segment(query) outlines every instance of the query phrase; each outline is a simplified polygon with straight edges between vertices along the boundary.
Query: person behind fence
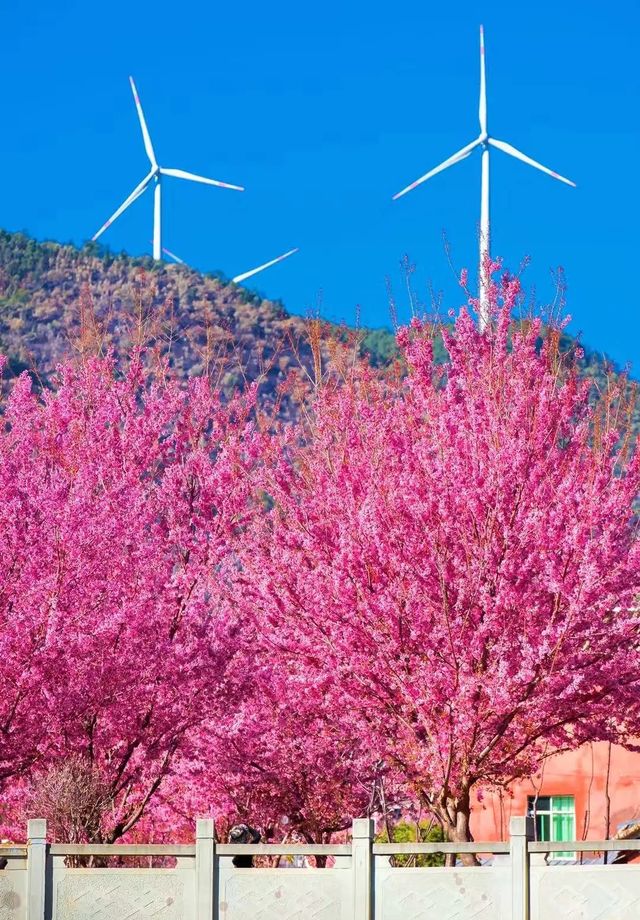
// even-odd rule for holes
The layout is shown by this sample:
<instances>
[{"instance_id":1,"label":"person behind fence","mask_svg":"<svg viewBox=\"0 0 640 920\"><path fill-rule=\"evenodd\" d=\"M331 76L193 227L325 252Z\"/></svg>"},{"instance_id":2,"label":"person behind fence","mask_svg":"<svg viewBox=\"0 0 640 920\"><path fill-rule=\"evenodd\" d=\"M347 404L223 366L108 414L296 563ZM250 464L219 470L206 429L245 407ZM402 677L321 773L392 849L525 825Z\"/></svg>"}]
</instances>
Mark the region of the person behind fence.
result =
<instances>
[{"instance_id":1,"label":"person behind fence","mask_svg":"<svg viewBox=\"0 0 640 920\"><path fill-rule=\"evenodd\" d=\"M229 833L229 842L232 844L256 844L261 842L261 835L259 831L245 824L241 824L233 826ZM232 864L238 868L248 868L253 866L253 857L250 855L239 855L232 858Z\"/></svg>"}]
</instances>

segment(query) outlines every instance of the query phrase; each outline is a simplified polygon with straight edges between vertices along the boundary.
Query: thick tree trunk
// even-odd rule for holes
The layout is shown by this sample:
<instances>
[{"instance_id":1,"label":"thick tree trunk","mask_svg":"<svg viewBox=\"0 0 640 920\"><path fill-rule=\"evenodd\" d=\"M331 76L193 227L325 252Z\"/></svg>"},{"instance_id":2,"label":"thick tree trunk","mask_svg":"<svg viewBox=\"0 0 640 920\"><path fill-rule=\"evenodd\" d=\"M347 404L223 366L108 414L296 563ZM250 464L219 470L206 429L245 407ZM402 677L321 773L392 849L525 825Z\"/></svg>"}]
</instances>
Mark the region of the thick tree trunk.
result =
<instances>
[{"instance_id":1,"label":"thick tree trunk","mask_svg":"<svg viewBox=\"0 0 640 920\"><path fill-rule=\"evenodd\" d=\"M450 842L457 842L464 843L474 841L470 829L470 789L466 788L457 796L443 794L434 807L437 816L441 819L446 837ZM477 858L474 854L463 853L458 854L463 865L472 866L479 864ZM446 866L455 866L455 854L447 854L445 861Z\"/></svg>"}]
</instances>

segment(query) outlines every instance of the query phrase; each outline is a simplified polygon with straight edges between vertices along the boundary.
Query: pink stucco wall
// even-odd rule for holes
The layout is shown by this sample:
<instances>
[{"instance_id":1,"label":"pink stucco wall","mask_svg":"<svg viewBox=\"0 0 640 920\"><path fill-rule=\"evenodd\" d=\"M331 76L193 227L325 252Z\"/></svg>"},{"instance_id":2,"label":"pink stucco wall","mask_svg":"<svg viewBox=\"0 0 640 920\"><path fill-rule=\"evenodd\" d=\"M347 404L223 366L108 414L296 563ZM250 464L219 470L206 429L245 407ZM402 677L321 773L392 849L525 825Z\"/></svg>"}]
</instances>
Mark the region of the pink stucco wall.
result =
<instances>
[{"instance_id":1,"label":"pink stucco wall","mask_svg":"<svg viewBox=\"0 0 640 920\"><path fill-rule=\"evenodd\" d=\"M613 835L621 824L635 819L640 820L640 754L603 742L585 745L574 752L557 755L547 760L542 771L531 779L515 782L509 792L484 792L481 802L475 799L472 809L471 829L475 839L488 841L507 839L510 815L525 815L528 795L573 795L575 799L576 832L578 839L602 839ZM607 799L607 787L610 801L609 833L606 825Z\"/></svg>"}]
</instances>

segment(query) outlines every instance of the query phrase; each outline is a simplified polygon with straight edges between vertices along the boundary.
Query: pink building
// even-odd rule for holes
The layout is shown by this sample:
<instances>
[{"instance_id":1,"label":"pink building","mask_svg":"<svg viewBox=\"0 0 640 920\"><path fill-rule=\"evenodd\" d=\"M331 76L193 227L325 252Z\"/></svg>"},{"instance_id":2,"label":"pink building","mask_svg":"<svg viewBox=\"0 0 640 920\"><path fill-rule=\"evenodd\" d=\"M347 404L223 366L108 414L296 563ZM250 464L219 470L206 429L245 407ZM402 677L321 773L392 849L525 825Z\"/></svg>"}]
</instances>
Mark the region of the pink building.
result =
<instances>
[{"instance_id":1,"label":"pink building","mask_svg":"<svg viewBox=\"0 0 640 920\"><path fill-rule=\"evenodd\" d=\"M601 839L612 837L625 823L640 822L640 754L605 742L586 744L576 751L557 755L547 760L540 772L531 778L514 783L509 791L485 792L480 801L476 798L472 807L471 829L475 839L489 841L507 839L510 816L532 813L535 799L537 836L540 840Z\"/></svg>"}]
</instances>

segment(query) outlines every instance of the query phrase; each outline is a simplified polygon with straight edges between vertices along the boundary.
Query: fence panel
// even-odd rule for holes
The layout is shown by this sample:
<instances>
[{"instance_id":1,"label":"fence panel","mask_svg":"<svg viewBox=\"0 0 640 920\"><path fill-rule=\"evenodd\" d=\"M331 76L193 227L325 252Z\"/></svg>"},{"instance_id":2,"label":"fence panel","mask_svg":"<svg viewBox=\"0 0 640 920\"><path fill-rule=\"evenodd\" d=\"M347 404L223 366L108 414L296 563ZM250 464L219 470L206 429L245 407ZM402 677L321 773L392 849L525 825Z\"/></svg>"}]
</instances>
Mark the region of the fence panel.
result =
<instances>
[{"instance_id":1,"label":"fence panel","mask_svg":"<svg viewBox=\"0 0 640 920\"><path fill-rule=\"evenodd\" d=\"M262 920L312 920L354 920L352 872L344 868L313 869L277 868L245 869L232 867L229 860L223 859L220 865L219 904L219 920L254 920L258 917Z\"/></svg>"},{"instance_id":2,"label":"fence panel","mask_svg":"<svg viewBox=\"0 0 640 920\"><path fill-rule=\"evenodd\" d=\"M193 870L175 869L135 869L69 868L60 865L52 870L52 920L112 920L130 918L137 920L192 920L195 916Z\"/></svg>"},{"instance_id":3,"label":"fence panel","mask_svg":"<svg viewBox=\"0 0 640 920\"><path fill-rule=\"evenodd\" d=\"M0 857L7 862L5 869L0 872L0 920L26 920L27 916L27 848L0 845Z\"/></svg>"},{"instance_id":4,"label":"fence panel","mask_svg":"<svg viewBox=\"0 0 640 920\"><path fill-rule=\"evenodd\" d=\"M638 920L640 916L640 865L587 865L547 866L533 864L531 868L531 920L625 920Z\"/></svg>"},{"instance_id":5,"label":"fence panel","mask_svg":"<svg viewBox=\"0 0 640 920\"><path fill-rule=\"evenodd\" d=\"M508 865L484 867L446 868L412 868L390 867L387 857L385 866L382 857L375 857L375 920L462 920L480 918L484 920L511 920L511 906L510 869Z\"/></svg>"},{"instance_id":6,"label":"fence panel","mask_svg":"<svg viewBox=\"0 0 640 920\"><path fill-rule=\"evenodd\" d=\"M286 920L355 920L355 884L366 870L367 855L363 852L359 858L365 863L359 872L354 866L355 862L351 845L273 845L219 845L216 850L218 866L218 891L216 920ZM232 865L232 856L241 854L264 856L335 856L335 866L331 868L237 868ZM354 834L364 840L365 853L370 853L370 821L354 823ZM359 887L364 890L362 880Z\"/></svg>"}]
</instances>

